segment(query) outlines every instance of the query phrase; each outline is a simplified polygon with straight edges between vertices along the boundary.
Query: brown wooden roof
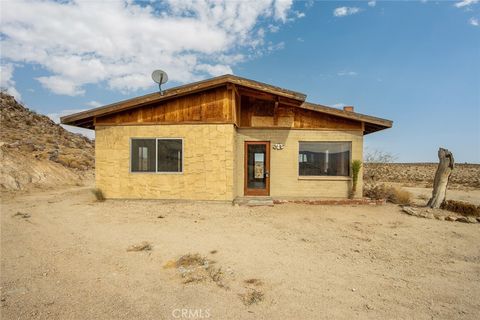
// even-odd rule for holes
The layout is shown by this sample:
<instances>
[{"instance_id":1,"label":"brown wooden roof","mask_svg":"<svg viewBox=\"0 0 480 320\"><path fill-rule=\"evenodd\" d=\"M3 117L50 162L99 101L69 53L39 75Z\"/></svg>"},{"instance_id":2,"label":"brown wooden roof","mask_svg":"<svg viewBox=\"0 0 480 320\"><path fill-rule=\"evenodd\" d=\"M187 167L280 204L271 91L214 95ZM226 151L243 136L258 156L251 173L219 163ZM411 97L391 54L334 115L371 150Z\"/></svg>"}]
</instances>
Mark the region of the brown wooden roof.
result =
<instances>
[{"instance_id":1,"label":"brown wooden roof","mask_svg":"<svg viewBox=\"0 0 480 320\"><path fill-rule=\"evenodd\" d=\"M297 107L363 122L365 125L365 134L392 127L392 121L352 112L345 111L330 107L311 103L305 101L306 95L301 93L285 89L271 85L232 75L224 75L217 77L180 86L165 90L161 94L157 92L96 108L66 116L61 117L61 123L64 124L93 129L95 127L94 118L123 111L140 107L149 104L173 99L182 96L226 85L232 84L242 88L250 89L279 97L293 102Z\"/></svg>"},{"instance_id":2,"label":"brown wooden roof","mask_svg":"<svg viewBox=\"0 0 480 320\"><path fill-rule=\"evenodd\" d=\"M391 128L393 123L392 121L359 113L348 111L341 110L336 108L326 106L307 102L305 102L299 107L302 108L307 109L323 113L340 117L348 119L360 121L365 124L365 134L371 133L377 131L389 128Z\"/></svg>"}]
</instances>

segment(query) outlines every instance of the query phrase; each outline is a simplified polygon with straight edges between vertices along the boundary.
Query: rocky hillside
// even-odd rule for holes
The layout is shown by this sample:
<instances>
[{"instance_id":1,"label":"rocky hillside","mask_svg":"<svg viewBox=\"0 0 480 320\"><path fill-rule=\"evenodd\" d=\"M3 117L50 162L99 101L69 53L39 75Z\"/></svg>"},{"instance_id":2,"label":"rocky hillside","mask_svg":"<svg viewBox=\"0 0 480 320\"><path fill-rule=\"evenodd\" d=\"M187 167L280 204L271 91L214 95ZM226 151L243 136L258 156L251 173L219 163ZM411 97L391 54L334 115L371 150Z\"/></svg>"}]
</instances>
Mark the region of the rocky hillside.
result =
<instances>
[{"instance_id":1,"label":"rocky hillside","mask_svg":"<svg viewBox=\"0 0 480 320\"><path fill-rule=\"evenodd\" d=\"M398 182L413 186L421 186L432 187L435 174L438 164L436 163L366 163L364 166L364 178L366 182L373 180L381 182ZM480 164L456 164L451 176L449 186L453 188L480 188Z\"/></svg>"},{"instance_id":2,"label":"rocky hillside","mask_svg":"<svg viewBox=\"0 0 480 320\"><path fill-rule=\"evenodd\" d=\"M2 92L0 98L0 189L17 190L37 186L77 185L91 180L93 176L94 158L94 142L81 135L70 133L44 115L40 115L26 108L20 104L11 96Z\"/></svg>"}]
</instances>

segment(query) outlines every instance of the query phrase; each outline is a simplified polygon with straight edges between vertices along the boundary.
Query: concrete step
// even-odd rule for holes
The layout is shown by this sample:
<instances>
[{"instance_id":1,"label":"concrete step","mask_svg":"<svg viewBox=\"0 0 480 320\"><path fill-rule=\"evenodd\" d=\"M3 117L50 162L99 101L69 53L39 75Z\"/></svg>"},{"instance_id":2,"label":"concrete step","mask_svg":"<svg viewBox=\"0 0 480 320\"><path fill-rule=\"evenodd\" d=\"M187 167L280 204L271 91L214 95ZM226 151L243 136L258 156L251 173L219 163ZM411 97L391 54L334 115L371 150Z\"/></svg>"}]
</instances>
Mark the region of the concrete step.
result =
<instances>
[{"instance_id":1,"label":"concrete step","mask_svg":"<svg viewBox=\"0 0 480 320\"><path fill-rule=\"evenodd\" d=\"M273 206L274 204L273 199L269 197L237 197L233 202L234 205L249 206Z\"/></svg>"}]
</instances>

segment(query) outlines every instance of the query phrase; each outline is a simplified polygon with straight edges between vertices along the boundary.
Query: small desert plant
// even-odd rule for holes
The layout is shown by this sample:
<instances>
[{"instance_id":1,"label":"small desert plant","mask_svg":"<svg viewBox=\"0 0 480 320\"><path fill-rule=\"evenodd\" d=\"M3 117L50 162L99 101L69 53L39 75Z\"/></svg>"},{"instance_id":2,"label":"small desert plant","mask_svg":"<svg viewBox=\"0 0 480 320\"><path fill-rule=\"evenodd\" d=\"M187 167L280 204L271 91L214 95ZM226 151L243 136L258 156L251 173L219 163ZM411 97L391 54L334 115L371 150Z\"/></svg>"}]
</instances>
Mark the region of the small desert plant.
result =
<instances>
[{"instance_id":1,"label":"small desert plant","mask_svg":"<svg viewBox=\"0 0 480 320\"><path fill-rule=\"evenodd\" d=\"M392 192L389 197L388 200L389 201L396 204L403 205L409 205L412 203L411 196L410 192L400 188L392 188Z\"/></svg>"},{"instance_id":2,"label":"small desert plant","mask_svg":"<svg viewBox=\"0 0 480 320\"><path fill-rule=\"evenodd\" d=\"M378 185L366 187L364 191L364 195L372 199L379 200L383 199L395 204L406 205L411 204L411 194L407 191L400 188L396 188L391 186L387 186L383 184Z\"/></svg>"},{"instance_id":3,"label":"small desert plant","mask_svg":"<svg viewBox=\"0 0 480 320\"><path fill-rule=\"evenodd\" d=\"M91 189L92 194L94 195L97 201L105 201L105 198L103 193L101 189L97 188L93 188L95 189Z\"/></svg>"},{"instance_id":4,"label":"small desert plant","mask_svg":"<svg viewBox=\"0 0 480 320\"><path fill-rule=\"evenodd\" d=\"M250 279L244 280L244 283L249 284L256 286L260 286L264 284L263 283L260 279L252 278Z\"/></svg>"},{"instance_id":5,"label":"small desert plant","mask_svg":"<svg viewBox=\"0 0 480 320\"><path fill-rule=\"evenodd\" d=\"M209 265L209 260L197 253L195 254L187 254L180 257L176 262L176 266L177 268L182 267L186 268L190 267L207 266Z\"/></svg>"},{"instance_id":6,"label":"small desert plant","mask_svg":"<svg viewBox=\"0 0 480 320\"><path fill-rule=\"evenodd\" d=\"M214 267L215 261L210 260L197 253L195 254L186 254L175 261L167 262L164 267L165 268L176 267L180 273L184 284L201 282L209 280L213 282L218 286L227 290L229 289L228 285L225 283L226 279L225 274L221 268L222 267Z\"/></svg>"},{"instance_id":7,"label":"small desert plant","mask_svg":"<svg viewBox=\"0 0 480 320\"><path fill-rule=\"evenodd\" d=\"M443 202L440 208L446 210L461 214L461 215L466 216L473 216L480 217L480 206L476 206L472 204L465 202L452 200L448 200Z\"/></svg>"},{"instance_id":8,"label":"small desert plant","mask_svg":"<svg viewBox=\"0 0 480 320\"><path fill-rule=\"evenodd\" d=\"M352 173L352 190L351 188L350 198L352 198L355 196L358 180L359 173L362 165L362 162L359 160L353 160L351 165Z\"/></svg>"},{"instance_id":9,"label":"small desert plant","mask_svg":"<svg viewBox=\"0 0 480 320\"><path fill-rule=\"evenodd\" d=\"M256 304L264 300L264 293L258 290L252 289L254 290L249 290L249 291L243 294L239 294L240 297L243 303L247 306L251 305L255 303Z\"/></svg>"}]
</instances>

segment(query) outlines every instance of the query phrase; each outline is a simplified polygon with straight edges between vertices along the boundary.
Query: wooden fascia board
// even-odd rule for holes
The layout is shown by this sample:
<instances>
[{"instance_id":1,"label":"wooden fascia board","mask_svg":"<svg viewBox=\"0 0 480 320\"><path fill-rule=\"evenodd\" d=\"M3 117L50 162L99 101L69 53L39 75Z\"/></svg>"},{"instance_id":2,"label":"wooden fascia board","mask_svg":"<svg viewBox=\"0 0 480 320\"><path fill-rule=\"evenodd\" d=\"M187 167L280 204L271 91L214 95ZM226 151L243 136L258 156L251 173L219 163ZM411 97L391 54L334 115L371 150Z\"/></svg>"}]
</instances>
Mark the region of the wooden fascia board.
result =
<instances>
[{"instance_id":1,"label":"wooden fascia board","mask_svg":"<svg viewBox=\"0 0 480 320\"><path fill-rule=\"evenodd\" d=\"M384 129L392 127L393 122L389 120L370 116L358 113L345 111L321 105L306 102L298 107L305 109L333 115L344 118L374 124L384 128Z\"/></svg>"},{"instance_id":2,"label":"wooden fascia board","mask_svg":"<svg viewBox=\"0 0 480 320\"><path fill-rule=\"evenodd\" d=\"M274 95L281 96L292 99L302 101L306 100L306 95L302 93L297 92L282 88L263 83L243 78L237 77L233 77L229 79L229 82L242 86L246 87L260 91L269 93Z\"/></svg>"},{"instance_id":3,"label":"wooden fascia board","mask_svg":"<svg viewBox=\"0 0 480 320\"><path fill-rule=\"evenodd\" d=\"M273 102L277 102L284 105L295 106L295 107L301 105L304 101L291 99L289 98L283 97L270 93L259 91L252 90L251 88L239 87L238 90L241 96L242 95L252 97L262 100L272 101Z\"/></svg>"}]
</instances>

